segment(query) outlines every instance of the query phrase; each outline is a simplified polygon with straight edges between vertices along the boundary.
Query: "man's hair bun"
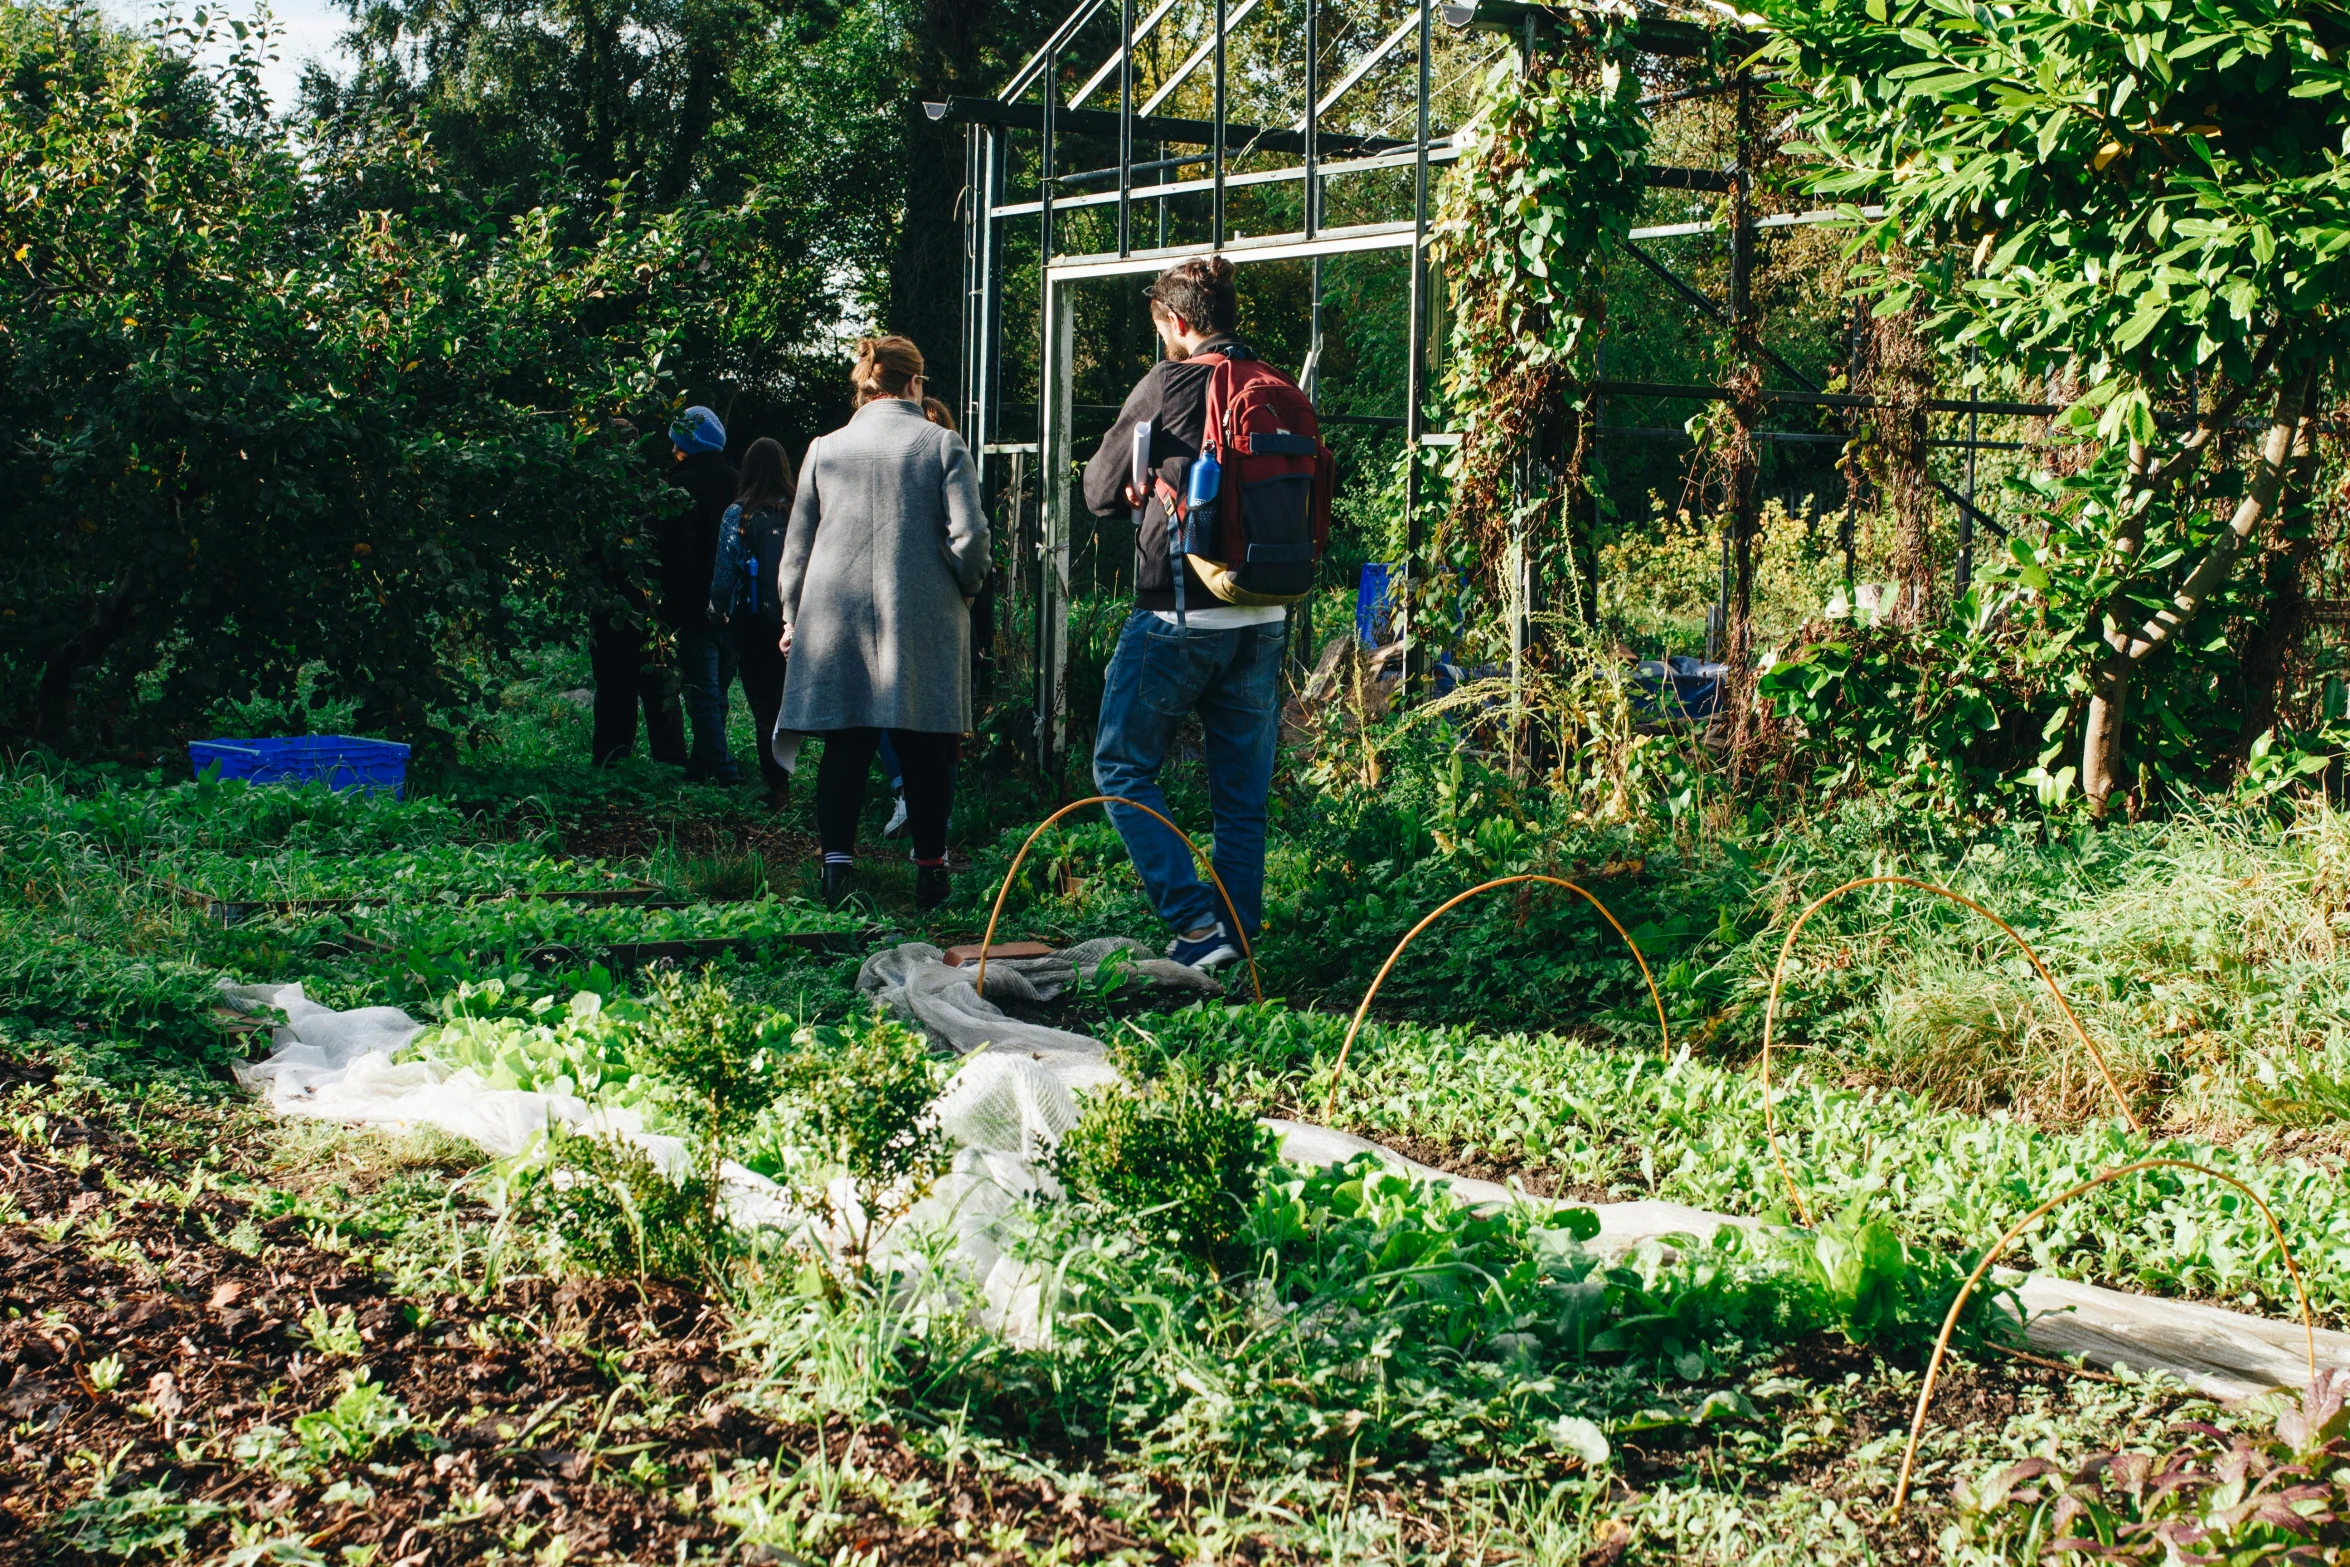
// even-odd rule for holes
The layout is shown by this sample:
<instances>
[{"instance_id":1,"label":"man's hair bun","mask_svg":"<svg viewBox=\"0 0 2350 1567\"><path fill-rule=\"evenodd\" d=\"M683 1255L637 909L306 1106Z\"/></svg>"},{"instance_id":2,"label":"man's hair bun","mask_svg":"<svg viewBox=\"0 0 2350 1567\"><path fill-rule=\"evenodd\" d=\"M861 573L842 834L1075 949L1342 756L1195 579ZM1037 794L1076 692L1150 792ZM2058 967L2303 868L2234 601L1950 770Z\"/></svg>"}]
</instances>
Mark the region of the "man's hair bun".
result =
<instances>
[{"instance_id":1,"label":"man's hair bun","mask_svg":"<svg viewBox=\"0 0 2350 1567\"><path fill-rule=\"evenodd\" d=\"M1202 332L1230 332L1237 326L1238 305L1234 265L1221 254L1187 259L1168 268L1154 283L1148 293L1155 309L1180 317Z\"/></svg>"}]
</instances>

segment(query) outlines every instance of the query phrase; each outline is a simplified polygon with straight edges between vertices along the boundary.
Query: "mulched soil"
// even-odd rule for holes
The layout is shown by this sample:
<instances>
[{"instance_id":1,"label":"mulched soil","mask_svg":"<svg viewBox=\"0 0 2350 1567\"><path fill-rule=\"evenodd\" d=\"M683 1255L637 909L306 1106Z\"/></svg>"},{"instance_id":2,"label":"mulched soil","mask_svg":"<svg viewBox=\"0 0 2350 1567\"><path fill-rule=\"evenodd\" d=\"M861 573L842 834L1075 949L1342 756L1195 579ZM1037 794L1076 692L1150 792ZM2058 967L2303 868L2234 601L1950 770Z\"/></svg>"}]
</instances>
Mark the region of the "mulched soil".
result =
<instances>
[{"instance_id":1,"label":"mulched soil","mask_svg":"<svg viewBox=\"0 0 2350 1567\"><path fill-rule=\"evenodd\" d=\"M566 1540L573 1558L668 1562L732 1552L737 1533L678 1500L689 1482L745 1460L816 1452L817 1432L778 1425L729 1403L725 1391L739 1372L724 1353L719 1313L691 1290L603 1281L520 1281L483 1300L402 1301L292 1212L258 1223L247 1193L204 1192L185 1204L120 1188L183 1177L114 1123L51 1120L47 1143L18 1141L0 1156L0 1181L32 1221L116 1215L111 1235L46 1241L29 1223L0 1229L0 1410L14 1428L0 1473L0 1558L108 1559L72 1548L59 1515L94 1490L89 1455L123 1454L110 1494L166 1483L179 1502L233 1503L332 1558L341 1547L377 1546L380 1564L460 1563ZM854 1493L838 1504L851 1521L836 1541L896 1564L969 1559L972 1537L1059 1539L1077 1560L1135 1544L1083 1500L998 1474L950 1476L887 1427L832 1424L822 1439L827 1458L933 1491L939 1520L909 1529ZM238 1438L333 1404L352 1365L309 1344L305 1316L351 1312L371 1374L431 1435L387 1440L367 1461L340 1461L274 1477L232 1456ZM190 1520L186 1545L198 1560L230 1544L227 1516ZM658 1463L660 1483L630 1478L630 1465ZM329 1501L337 1481L366 1487Z\"/></svg>"},{"instance_id":2,"label":"mulched soil","mask_svg":"<svg viewBox=\"0 0 2350 1567\"><path fill-rule=\"evenodd\" d=\"M627 860L642 858L664 849L691 856L756 851L777 866L813 863L817 847L814 838L787 818L749 807L737 812L714 812L613 803L588 807L559 823L560 840L567 855Z\"/></svg>"},{"instance_id":3,"label":"mulched soil","mask_svg":"<svg viewBox=\"0 0 2350 1567\"><path fill-rule=\"evenodd\" d=\"M1618 1201L1620 1197L1603 1188L1578 1186L1561 1180L1557 1172L1515 1160L1498 1160L1488 1156L1464 1157L1456 1146L1441 1140L1382 1131L1378 1140L1413 1160L1451 1174L1508 1185L1514 1183L1531 1196L1587 1203Z\"/></svg>"},{"instance_id":4,"label":"mulched soil","mask_svg":"<svg viewBox=\"0 0 2350 1567\"><path fill-rule=\"evenodd\" d=\"M878 1479L866 1487L925 1497L914 1525L851 1485L836 1503L847 1522L823 1542L898 1564L1020 1560L1010 1543L1057 1544L1066 1560L1164 1556L1093 1502L1040 1480L945 1464L887 1424L784 1426L734 1401L745 1369L728 1356L721 1310L689 1288L599 1280L519 1280L480 1298L401 1299L324 1225L280 1209L290 1197L250 1184L181 1198L191 1164L271 1174L269 1125L253 1110L141 1115L135 1131L118 1112L91 1109L32 1132L0 1122L0 1188L25 1217L0 1229L0 1417L12 1428L0 1474L0 1559L107 1561L90 1514L98 1460L121 1454L106 1495L163 1485L183 1505L187 1556L202 1561L231 1545L231 1520L303 1541L331 1562L343 1547L374 1548L379 1567L522 1559L560 1536L575 1561L796 1560L751 1552L706 1507L711 1475L762 1461L788 1474L811 1454ZM273 1472L235 1453L239 1440L331 1406L349 1385L355 1361L313 1341L304 1319L333 1323L347 1311L371 1375L419 1425L368 1454ZM1831 1387L1857 1372L1859 1403L1831 1444L1763 1472L1725 1446L1718 1459L1762 1482L1808 1484L1872 1521L1884 1498L1843 1494L1842 1460L1854 1447L1907 1426L1908 1399L1883 1383L1871 1353L1819 1339L1788 1351L1774 1371ZM2031 1366L1951 1364L1935 1418L1954 1427L1996 1427L2063 1374ZM1682 1426L1618 1439L1622 1481L1635 1490L1716 1467L1716 1431ZM1863 1523L1888 1560L1931 1555L1936 1499L1925 1495L1893 1527ZM41 1082L43 1070L0 1060L0 1082ZM1189 1509L1170 1495L1153 1523L1178 1524ZM1412 1497L1363 1496L1413 1517ZM71 1217L75 1232L49 1241L40 1226ZM1614 1561L1629 1537L1594 1551L1591 1562ZM1269 1560L1251 1541L1232 1560Z\"/></svg>"}]
</instances>

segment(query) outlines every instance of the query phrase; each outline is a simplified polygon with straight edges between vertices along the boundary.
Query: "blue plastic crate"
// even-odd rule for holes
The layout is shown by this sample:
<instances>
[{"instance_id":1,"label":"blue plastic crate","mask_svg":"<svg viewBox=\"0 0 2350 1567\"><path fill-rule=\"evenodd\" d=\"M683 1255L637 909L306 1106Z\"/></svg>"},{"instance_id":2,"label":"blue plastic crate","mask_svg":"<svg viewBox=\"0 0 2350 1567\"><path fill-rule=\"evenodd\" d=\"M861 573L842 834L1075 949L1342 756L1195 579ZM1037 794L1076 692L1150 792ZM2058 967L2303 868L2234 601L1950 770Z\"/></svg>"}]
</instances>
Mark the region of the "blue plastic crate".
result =
<instances>
[{"instance_id":1,"label":"blue plastic crate","mask_svg":"<svg viewBox=\"0 0 2350 1567\"><path fill-rule=\"evenodd\" d=\"M193 772L199 779L216 764L220 779L242 779L251 783L324 783L335 790L387 791L404 798L405 773L410 750L406 744L351 736L323 735L282 738L219 739L188 744Z\"/></svg>"},{"instance_id":2,"label":"blue plastic crate","mask_svg":"<svg viewBox=\"0 0 2350 1567\"><path fill-rule=\"evenodd\" d=\"M1384 646L1393 641L1397 633L1394 623L1403 575L1401 564L1371 562L1364 565L1358 578L1355 620L1358 645L1367 649Z\"/></svg>"}]
</instances>

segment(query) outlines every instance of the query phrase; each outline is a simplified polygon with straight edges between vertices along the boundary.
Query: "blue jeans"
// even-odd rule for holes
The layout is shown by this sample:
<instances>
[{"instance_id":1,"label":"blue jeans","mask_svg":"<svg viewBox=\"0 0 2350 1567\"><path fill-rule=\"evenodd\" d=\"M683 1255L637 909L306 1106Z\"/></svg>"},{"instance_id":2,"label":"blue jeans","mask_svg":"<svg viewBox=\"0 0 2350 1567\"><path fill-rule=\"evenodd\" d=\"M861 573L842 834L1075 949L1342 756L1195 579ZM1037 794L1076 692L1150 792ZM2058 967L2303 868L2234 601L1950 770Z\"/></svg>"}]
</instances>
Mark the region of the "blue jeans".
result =
<instances>
[{"instance_id":1,"label":"blue jeans","mask_svg":"<svg viewBox=\"0 0 2350 1567\"><path fill-rule=\"evenodd\" d=\"M1280 623L1217 631L1177 628L1145 610L1129 618L1109 666L1097 733L1093 775L1099 792L1171 814L1157 779L1187 714L1197 712L1205 735L1205 764L1214 822L1213 865L1229 894L1242 929L1253 938L1262 923L1267 808L1277 737L1279 669L1285 633ZM1179 933L1230 920L1221 898L1199 875L1191 852L1176 834L1141 811L1109 809L1157 914Z\"/></svg>"},{"instance_id":2,"label":"blue jeans","mask_svg":"<svg viewBox=\"0 0 2350 1567\"><path fill-rule=\"evenodd\" d=\"M692 743L686 768L690 779L714 778L731 781L740 776L727 744L729 690L738 672L733 630L725 627L687 626L678 631L678 651L684 708L691 725Z\"/></svg>"}]
</instances>

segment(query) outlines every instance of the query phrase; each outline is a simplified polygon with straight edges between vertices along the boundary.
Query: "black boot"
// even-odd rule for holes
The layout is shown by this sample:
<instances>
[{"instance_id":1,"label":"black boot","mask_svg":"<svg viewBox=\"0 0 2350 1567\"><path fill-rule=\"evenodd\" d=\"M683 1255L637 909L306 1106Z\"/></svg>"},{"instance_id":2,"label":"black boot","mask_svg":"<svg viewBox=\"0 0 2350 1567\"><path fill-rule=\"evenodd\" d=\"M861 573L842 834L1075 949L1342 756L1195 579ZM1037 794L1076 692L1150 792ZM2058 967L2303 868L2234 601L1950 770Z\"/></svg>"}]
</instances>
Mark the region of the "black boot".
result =
<instances>
[{"instance_id":1,"label":"black boot","mask_svg":"<svg viewBox=\"0 0 2350 1567\"><path fill-rule=\"evenodd\" d=\"M951 883L947 867L943 863L936 865L921 865L917 867L916 899L917 909L926 912L935 909L947 900L951 891Z\"/></svg>"},{"instance_id":2,"label":"black boot","mask_svg":"<svg viewBox=\"0 0 2350 1567\"><path fill-rule=\"evenodd\" d=\"M827 863L822 870L822 896L827 909L839 909L855 892L853 864Z\"/></svg>"}]
</instances>

